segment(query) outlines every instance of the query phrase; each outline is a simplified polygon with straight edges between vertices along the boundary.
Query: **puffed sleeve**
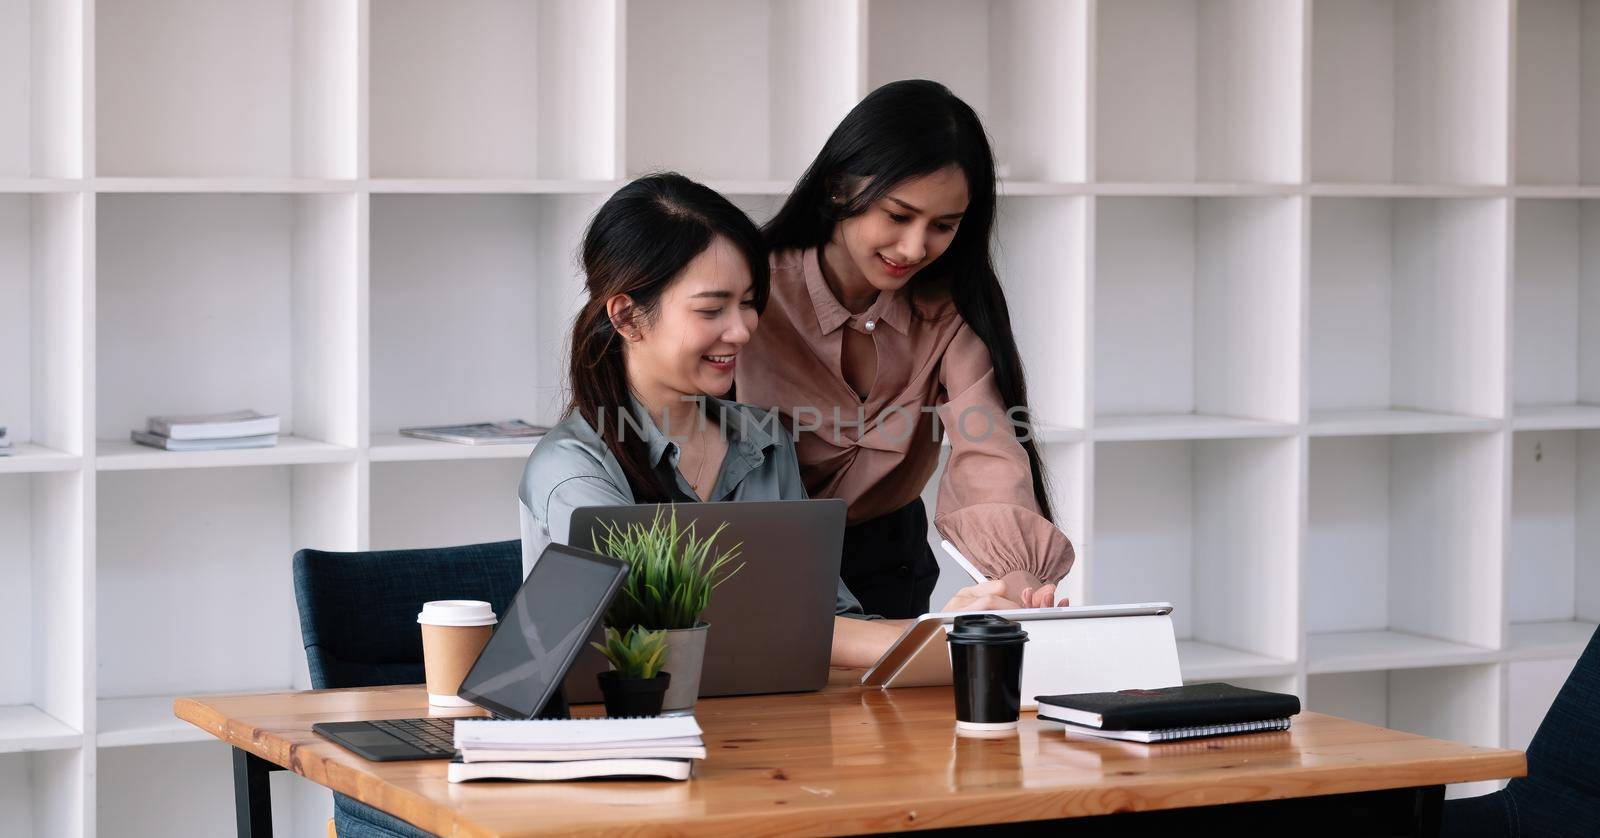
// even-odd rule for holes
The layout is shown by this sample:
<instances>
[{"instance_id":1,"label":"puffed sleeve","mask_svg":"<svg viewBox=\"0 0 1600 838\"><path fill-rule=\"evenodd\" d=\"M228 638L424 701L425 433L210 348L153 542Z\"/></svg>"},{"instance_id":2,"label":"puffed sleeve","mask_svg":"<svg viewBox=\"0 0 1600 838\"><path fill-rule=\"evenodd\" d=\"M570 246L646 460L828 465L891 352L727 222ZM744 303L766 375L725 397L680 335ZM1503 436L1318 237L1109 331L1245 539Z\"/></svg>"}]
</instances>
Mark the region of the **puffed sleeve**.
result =
<instances>
[{"instance_id":1,"label":"puffed sleeve","mask_svg":"<svg viewBox=\"0 0 1600 838\"><path fill-rule=\"evenodd\" d=\"M990 354L980 338L963 323L942 358L940 380L946 399L937 411L952 449L939 488L934 524L937 530L992 579L1020 570L1046 583L1059 582L1072 567L1075 555L1069 539L1042 514L1033 494L1030 464L999 394Z\"/></svg>"}]
</instances>

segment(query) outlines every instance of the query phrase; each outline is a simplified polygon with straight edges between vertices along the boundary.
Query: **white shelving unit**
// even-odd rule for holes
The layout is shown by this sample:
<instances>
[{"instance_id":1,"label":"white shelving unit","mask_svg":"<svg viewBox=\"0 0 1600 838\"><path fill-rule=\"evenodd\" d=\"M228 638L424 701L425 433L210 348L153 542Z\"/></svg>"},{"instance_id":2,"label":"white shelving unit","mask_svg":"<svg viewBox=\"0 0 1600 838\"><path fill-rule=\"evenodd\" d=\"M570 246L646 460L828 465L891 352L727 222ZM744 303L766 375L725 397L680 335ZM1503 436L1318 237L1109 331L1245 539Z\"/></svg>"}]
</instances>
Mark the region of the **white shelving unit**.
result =
<instances>
[{"instance_id":1,"label":"white shelving unit","mask_svg":"<svg viewBox=\"0 0 1600 838\"><path fill-rule=\"evenodd\" d=\"M458 0L0 0L0 413L19 449L0 461L0 833L63 835L212 835L232 828L225 748L170 716L173 695L307 686L288 568L295 548L399 548L515 538L514 487L530 446L471 448L400 438L403 425L559 414L566 334L582 288L575 255L587 217L629 175L669 167L710 182L758 219L768 218L841 116L876 84L917 75L946 81L984 116L1002 169L997 256L1040 425L1057 516L1081 557L1064 590L1077 603L1172 599L1186 680L1222 679L1301 694L1310 708L1480 744L1524 746L1600 616L1600 63L1600 0ZM286 436L275 449L174 455L130 445L126 434L147 415L247 406L282 414ZM320 835L329 797L301 780L274 777L280 834Z\"/></svg>"}]
</instances>

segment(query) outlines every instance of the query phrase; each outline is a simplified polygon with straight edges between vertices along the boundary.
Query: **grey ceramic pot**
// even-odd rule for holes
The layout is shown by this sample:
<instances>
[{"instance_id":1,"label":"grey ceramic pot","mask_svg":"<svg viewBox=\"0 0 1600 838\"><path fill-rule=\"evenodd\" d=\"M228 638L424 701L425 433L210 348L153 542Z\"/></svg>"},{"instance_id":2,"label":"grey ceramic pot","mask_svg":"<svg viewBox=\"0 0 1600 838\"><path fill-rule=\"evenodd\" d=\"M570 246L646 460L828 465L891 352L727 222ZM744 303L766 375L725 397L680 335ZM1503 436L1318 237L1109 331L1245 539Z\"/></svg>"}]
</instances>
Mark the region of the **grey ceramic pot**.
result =
<instances>
[{"instance_id":1,"label":"grey ceramic pot","mask_svg":"<svg viewBox=\"0 0 1600 838\"><path fill-rule=\"evenodd\" d=\"M668 630L666 634L667 653L663 670L672 673L671 683L664 696L662 707L662 715L682 714L693 710L698 695L707 633L710 624L702 622L693 629Z\"/></svg>"}]
</instances>

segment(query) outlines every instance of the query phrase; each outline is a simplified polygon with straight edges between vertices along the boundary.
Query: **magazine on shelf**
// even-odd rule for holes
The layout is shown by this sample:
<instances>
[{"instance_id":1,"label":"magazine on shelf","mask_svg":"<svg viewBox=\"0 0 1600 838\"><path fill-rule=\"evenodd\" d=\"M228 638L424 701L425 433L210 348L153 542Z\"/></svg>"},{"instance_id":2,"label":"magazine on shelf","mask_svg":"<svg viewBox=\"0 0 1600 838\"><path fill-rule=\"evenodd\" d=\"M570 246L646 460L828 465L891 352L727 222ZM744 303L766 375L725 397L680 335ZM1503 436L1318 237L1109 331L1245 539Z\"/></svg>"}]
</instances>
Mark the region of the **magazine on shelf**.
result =
<instances>
[{"instance_id":1,"label":"magazine on shelf","mask_svg":"<svg viewBox=\"0 0 1600 838\"><path fill-rule=\"evenodd\" d=\"M519 419L502 421L452 425L412 427L399 429L401 435L415 438L471 445L513 444L534 442L548 432L550 427L531 424Z\"/></svg>"},{"instance_id":2,"label":"magazine on shelf","mask_svg":"<svg viewBox=\"0 0 1600 838\"><path fill-rule=\"evenodd\" d=\"M136 443L169 451L198 451L242 449L272 447L276 445L278 438L277 434L269 434L245 437L210 439L172 439L153 433L133 431L130 438Z\"/></svg>"}]
</instances>

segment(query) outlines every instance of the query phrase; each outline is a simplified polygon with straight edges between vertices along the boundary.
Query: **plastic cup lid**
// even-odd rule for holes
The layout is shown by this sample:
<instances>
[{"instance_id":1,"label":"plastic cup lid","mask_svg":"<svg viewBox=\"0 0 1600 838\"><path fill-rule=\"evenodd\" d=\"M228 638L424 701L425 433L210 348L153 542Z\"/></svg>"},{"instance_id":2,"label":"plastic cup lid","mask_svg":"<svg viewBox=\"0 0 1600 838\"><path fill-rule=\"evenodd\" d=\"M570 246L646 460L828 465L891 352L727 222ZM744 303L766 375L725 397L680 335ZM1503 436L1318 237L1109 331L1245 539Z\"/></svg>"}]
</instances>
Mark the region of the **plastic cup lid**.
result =
<instances>
[{"instance_id":1,"label":"plastic cup lid","mask_svg":"<svg viewBox=\"0 0 1600 838\"><path fill-rule=\"evenodd\" d=\"M442 600L426 602L417 617L417 623L442 626L460 626L467 627L493 625L498 621L489 602L470 600Z\"/></svg>"},{"instance_id":2,"label":"plastic cup lid","mask_svg":"<svg viewBox=\"0 0 1600 838\"><path fill-rule=\"evenodd\" d=\"M1027 633L1018 623L993 614L964 614L956 618L946 640L952 642L973 642L977 643L1023 641L1027 640Z\"/></svg>"}]
</instances>

